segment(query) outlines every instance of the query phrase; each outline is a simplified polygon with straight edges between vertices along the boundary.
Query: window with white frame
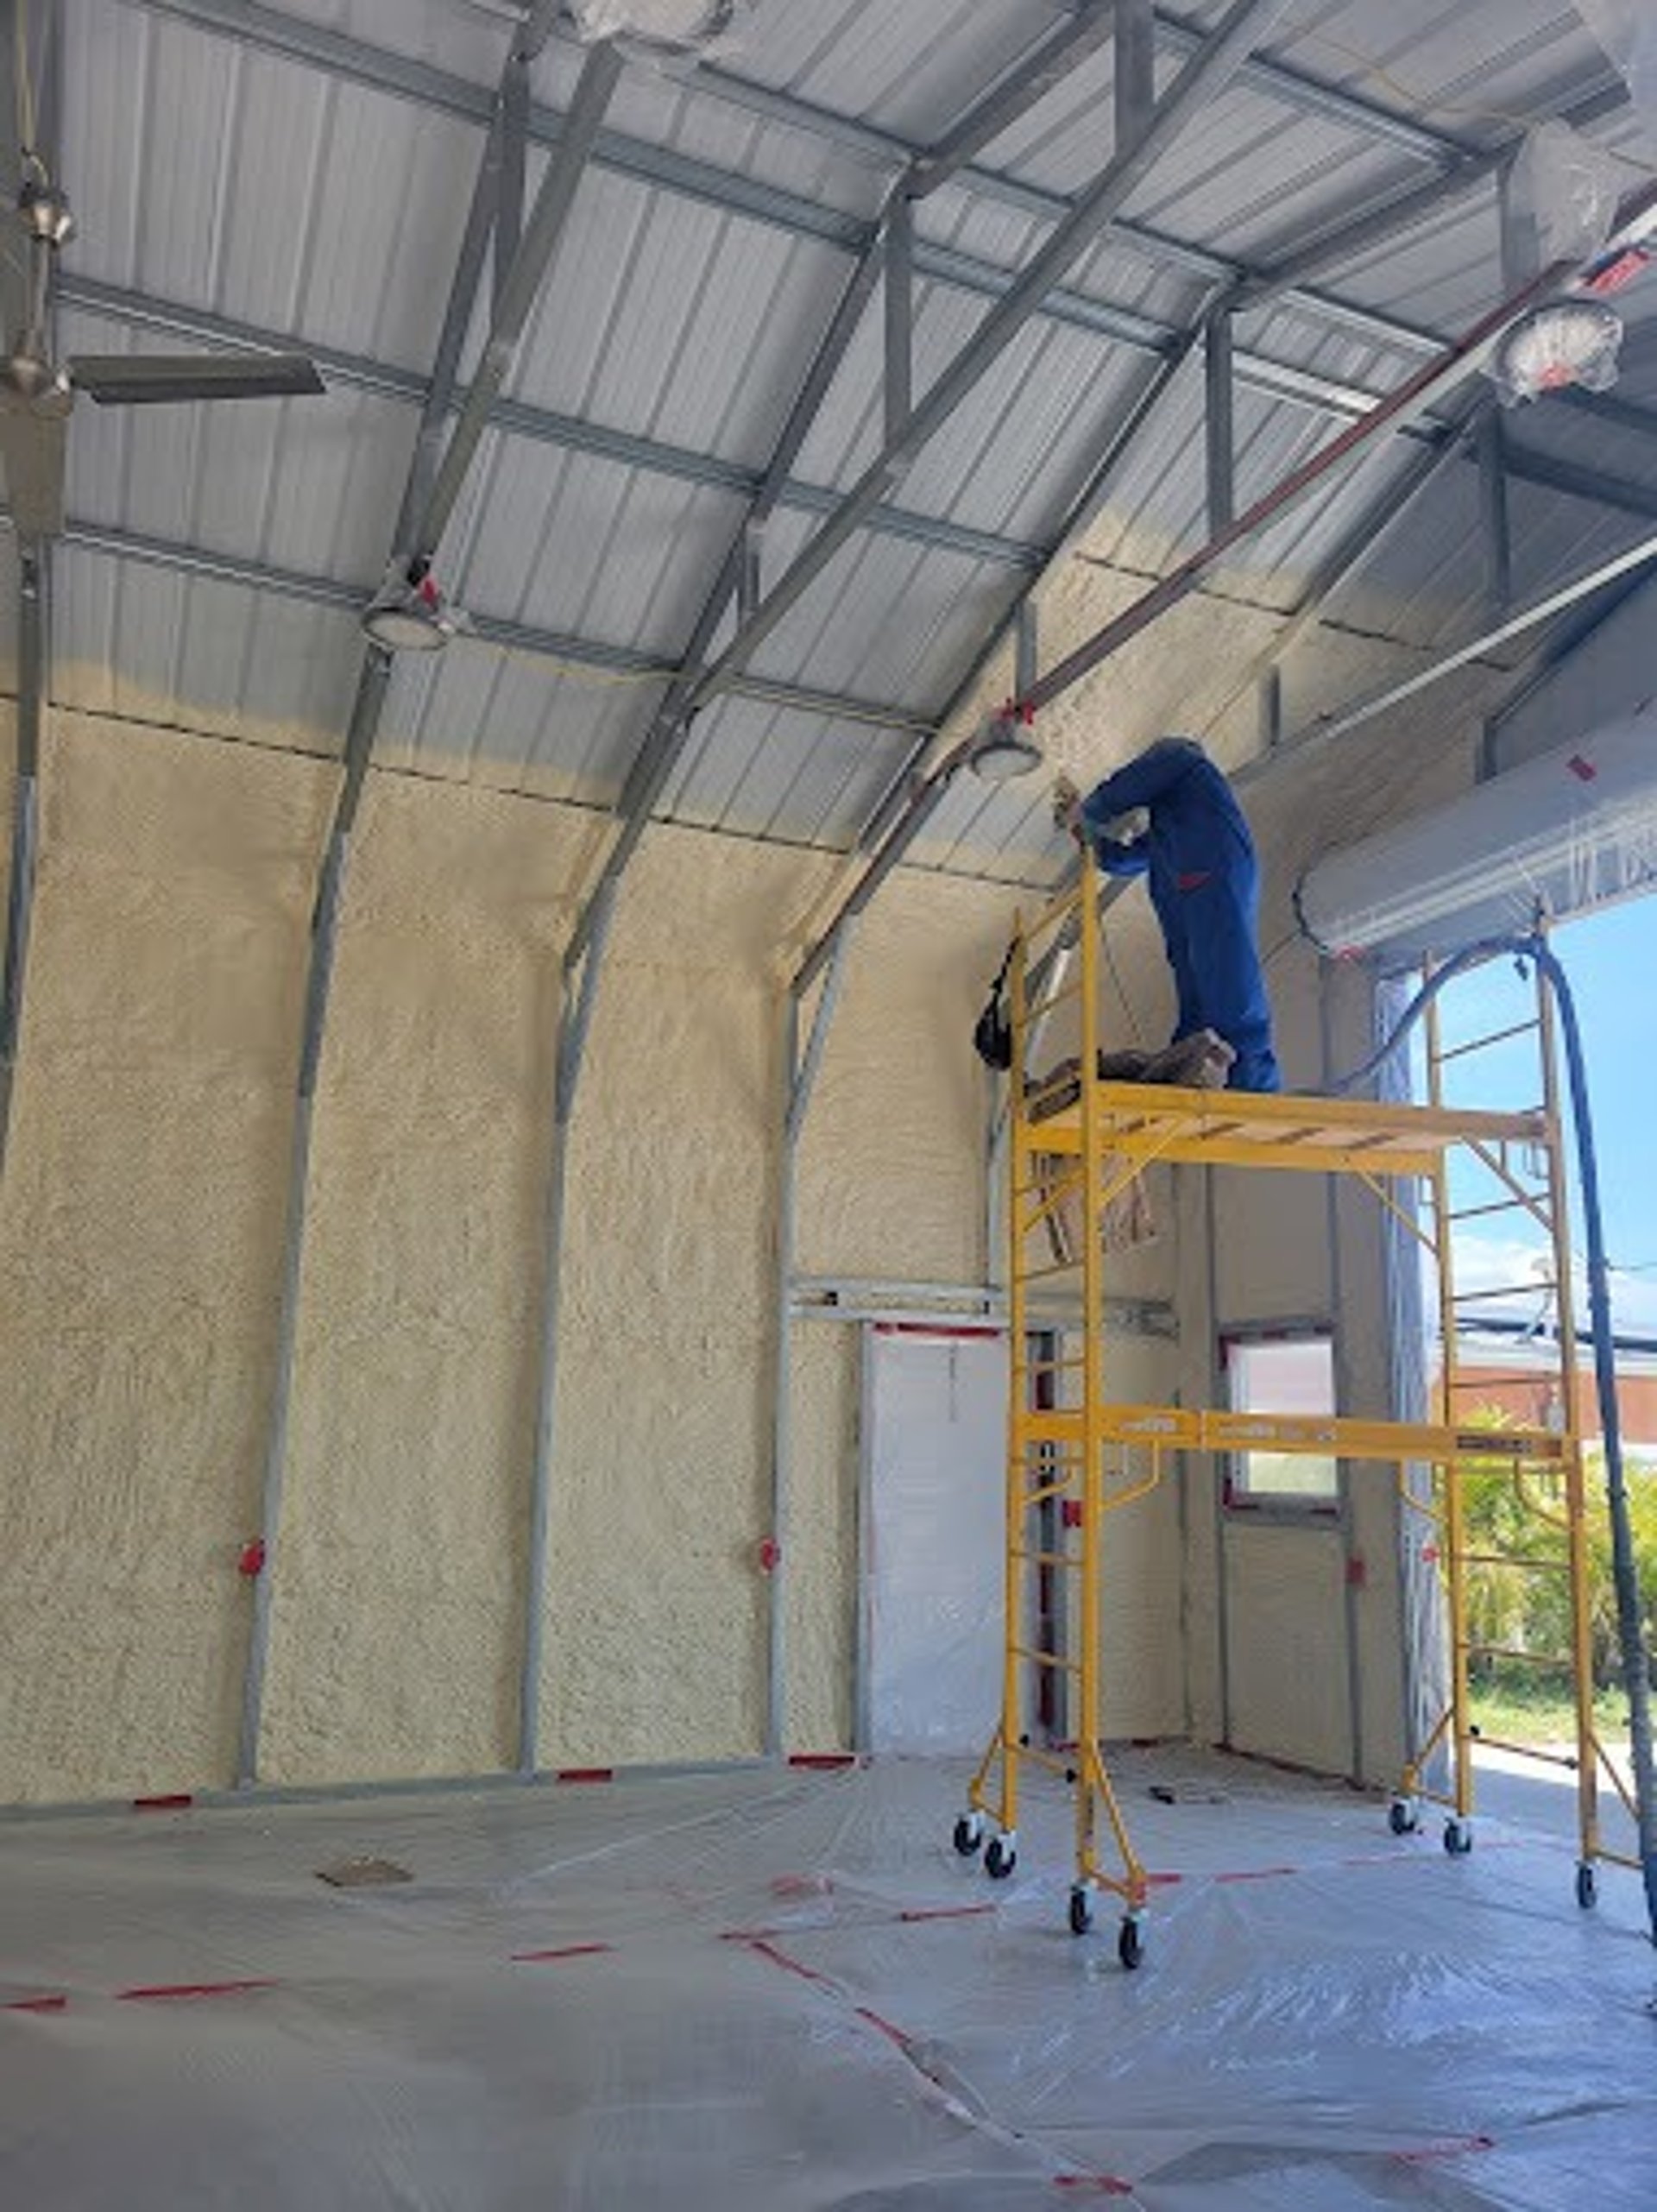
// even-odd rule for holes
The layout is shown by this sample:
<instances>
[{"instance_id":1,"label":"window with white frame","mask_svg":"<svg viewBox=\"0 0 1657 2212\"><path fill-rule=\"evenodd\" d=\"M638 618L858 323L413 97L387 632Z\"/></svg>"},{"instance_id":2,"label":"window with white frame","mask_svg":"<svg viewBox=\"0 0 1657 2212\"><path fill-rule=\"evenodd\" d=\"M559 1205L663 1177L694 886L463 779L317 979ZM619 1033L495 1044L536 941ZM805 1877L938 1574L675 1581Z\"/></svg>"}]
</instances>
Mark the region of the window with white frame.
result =
<instances>
[{"instance_id":1,"label":"window with white frame","mask_svg":"<svg viewBox=\"0 0 1657 2212\"><path fill-rule=\"evenodd\" d=\"M1228 1404L1232 1411L1264 1415L1333 1415L1337 1412L1333 1340L1329 1330L1307 1327L1232 1333L1221 1341ZM1226 1478L1226 1503L1235 1508L1282 1507L1287 1509L1324 1513L1335 1511L1339 1500L1338 1463L1333 1454L1264 1448L1233 1455Z\"/></svg>"}]
</instances>

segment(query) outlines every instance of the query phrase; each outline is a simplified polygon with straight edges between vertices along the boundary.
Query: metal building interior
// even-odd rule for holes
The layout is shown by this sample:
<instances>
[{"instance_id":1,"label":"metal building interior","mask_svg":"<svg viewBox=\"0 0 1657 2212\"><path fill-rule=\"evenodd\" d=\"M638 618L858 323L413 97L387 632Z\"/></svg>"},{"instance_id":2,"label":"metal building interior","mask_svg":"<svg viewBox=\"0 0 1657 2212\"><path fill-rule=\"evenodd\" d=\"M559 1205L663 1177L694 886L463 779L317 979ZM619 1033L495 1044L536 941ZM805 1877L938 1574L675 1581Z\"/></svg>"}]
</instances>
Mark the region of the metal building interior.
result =
<instances>
[{"instance_id":1,"label":"metal building interior","mask_svg":"<svg viewBox=\"0 0 1657 2212\"><path fill-rule=\"evenodd\" d=\"M1403 872L1418 905L1480 839L1558 915L1638 888L1657 866L1650 641L1657 556L1657 35L1616 0L4 0L0 121L16 218L2 264L6 948L0 1016L0 2169L17 2206L313 2208L1020 2208L1111 2196L1148 2208L1642 2207L1657 2201L1649 1730L1632 1781L1495 1762L1465 1802L1466 1713L1432 1701L1465 1664L1440 1427L1406 1401L1428 1363L1408 1243L1440 1131L1506 1098L1333 1101L1394 1005L1399 961L1535 918L1485 878L1415 923L1359 919ZM1140 1111L1089 1077L1068 1143L1141 1160L1155 1231L1110 1249L1086 1226L1079 1306L1020 1302L1024 1006L1011 1083L973 1056L973 1018L1007 947L1068 898L1077 1050L1162 1043L1175 1007L1144 896L1099 901L1052 805L1172 732L1199 739L1246 808L1284 1097ZM1227 1352L1320 1342L1346 1434L1320 1497L1250 1496L1235 1428L1201 1426ZM1011 1525L1069 1416L1030 1393L1038 1339L1086 1374L1087 1463L1030 1559L1086 1570L1037 1633ZM1125 1843L1096 1882L1071 1829L1098 1743ZM971 1779L1005 1692L1002 1761L1047 1753L1016 1824ZM1270 1148L1335 1144L1342 1173L1261 1175L1244 1155L1275 1111ZM1456 1128L1496 1155L1557 1144L1553 1115ZM1569 1419L1502 1448L1581 1469Z\"/></svg>"}]
</instances>

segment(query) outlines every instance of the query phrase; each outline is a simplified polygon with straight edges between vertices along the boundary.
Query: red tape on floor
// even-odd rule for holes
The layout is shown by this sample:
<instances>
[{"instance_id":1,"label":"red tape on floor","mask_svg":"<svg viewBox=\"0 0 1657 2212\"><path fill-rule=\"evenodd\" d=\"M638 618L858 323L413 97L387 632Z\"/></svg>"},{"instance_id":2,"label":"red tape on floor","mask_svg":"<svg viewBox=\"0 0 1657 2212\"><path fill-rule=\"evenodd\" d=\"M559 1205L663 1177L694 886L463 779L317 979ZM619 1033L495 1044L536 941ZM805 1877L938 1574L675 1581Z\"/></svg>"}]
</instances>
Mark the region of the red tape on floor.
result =
<instances>
[{"instance_id":1,"label":"red tape on floor","mask_svg":"<svg viewBox=\"0 0 1657 2212\"><path fill-rule=\"evenodd\" d=\"M195 2000L253 1993L282 1986L275 1978L250 1978L233 1981L135 1987L115 1992L117 2001Z\"/></svg>"},{"instance_id":2,"label":"red tape on floor","mask_svg":"<svg viewBox=\"0 0 1657 2212\"><path fill-rule=\"evenodd\" d=\"M553 1963L570 1959L612 1953L614 1947L608 1943L595 1942L509 1954L513 1963Z\"/></svg>"}]
</instances>

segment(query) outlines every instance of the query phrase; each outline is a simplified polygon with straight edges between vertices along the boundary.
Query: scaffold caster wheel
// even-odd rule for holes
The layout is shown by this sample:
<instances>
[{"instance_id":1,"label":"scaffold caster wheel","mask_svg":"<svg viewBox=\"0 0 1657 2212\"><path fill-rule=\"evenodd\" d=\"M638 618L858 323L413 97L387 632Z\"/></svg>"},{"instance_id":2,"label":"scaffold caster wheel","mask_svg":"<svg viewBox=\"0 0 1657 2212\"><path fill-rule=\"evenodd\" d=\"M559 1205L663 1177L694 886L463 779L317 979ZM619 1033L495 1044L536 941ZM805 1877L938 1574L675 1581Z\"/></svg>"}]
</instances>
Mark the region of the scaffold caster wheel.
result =
<instances>
[{"instance_id":1,"label":"scaffold caster wheel","mask_svg":"<svg viewBox=\"0 0 1657 2212\"><path fill-rule=\"evenodd\" d=\"M1443 1838L1445 1851L1452 1856L1465 1856L1471 1852L1473 1843L1473 1836L1471 1824L1453 1818L1446 1822Z\"/></svg>"},{"instance_id":2,"label":"scaffold caster wheel","mask_svg":"<svg viewBox=\"0 0 1657 2212\"><path fill-rule=\"evenodd\" d=\"M1595 1867L1590 1861L1578 1863L1576 1871L1575 1891L1578 1906L1585 1910L1593 1909L1597 1903L1597 1877Z\"/></svg>"},{"instance_id":3,"label":"scaffold caster wheel","mask_svg":"<svg viewBox=\"0 0 1657 2212\"><path fill-rule=\"evenodd\" d=\"M1128 1914L1121 1922L1118 1934L1118 1954L1122 1967L1127 1970L1136 1970L1142 1963L1144 1949L1141 1925L1137 1916Z\"/></svg>"},{"instance_id":4,"label":"scaffold caster wheel","mask_svg":"<svg viewBox=\"0 0 1657 2212\"><path fill-rule=\"evenodd\" d=\"M971 1857L978 1852L983 1842L983 1823L981 1816L973 1812L958 1817L953 1833L954 1846L957 1853L965 1857Z\"/></svg>"},{"instance_id":5,"label":"scaffold caster wheel","mask_svg":"<svg viewBox=\"0 0 1657 2212\"><path fill-rule=\"evenodd\" d=\"M1394 1798L1389 1807L1389 1818L1391 1832L1398 1837L1415 1832L1419 1827L1419 1815L1412 1800L1402 1798Z\"/></svg>"},{"instance_id":6,"label":"scaffold caster wheel","mask_svg":"<svg viewBox=\"0 0 1657 2212\"><path fill-rule=\"evenodd\" d=\"M1082 1937L1089 1932L1093 1924L1093 1911L1091 1896L1087 1885L1077 1883L1070 1891L1068 1903L1068 1925L1073 1936Z\"/></svg>"},{"instance_id":7,"label":"scaffold caster wheel","mask_svg":"<svg viewBox=\"0 0 1657 2212\"><path fill-rule=\"evenodd\" d=\"M986 1874L992 1880L1003 1880L1011 1876L1017 1865L1016 1842L1009 1836L998 1836L991 1838L985 1850L984 1863Z\"/></svg>"}]
</instances>

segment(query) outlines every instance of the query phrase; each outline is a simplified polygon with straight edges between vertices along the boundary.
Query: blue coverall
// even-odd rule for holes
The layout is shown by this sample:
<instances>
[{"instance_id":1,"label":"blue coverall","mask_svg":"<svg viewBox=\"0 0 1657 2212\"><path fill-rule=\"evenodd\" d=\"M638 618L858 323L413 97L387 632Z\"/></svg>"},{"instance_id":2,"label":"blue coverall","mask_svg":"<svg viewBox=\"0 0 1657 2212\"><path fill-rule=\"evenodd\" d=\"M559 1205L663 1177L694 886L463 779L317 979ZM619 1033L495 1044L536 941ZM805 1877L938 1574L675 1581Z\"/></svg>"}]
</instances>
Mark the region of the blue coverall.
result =
<instances>
[{"instance_id":1,"label":"blue coverall","mask_svg":"<svg viewBox=\"0 0 1657 2212\"><path fill-rule=\"evenodd\" d=\"M1157 740L1094 788L1081 803L1081 822L1102 867L1114 875L1145 874L1177 986L1178 1011L1174 1042L1205 1027L1216 1030L1236 1051L1228 1087L1248 1091L1278 1091L1282 1084L1271 1040L1270 1011L1257 947L1258 874L1247 823L1225 777L1196 741L1169 736ZM1129 844L1117 842L1101 834L1111 821L1144 807L1149 813L1149 829Z\"/></svg>"}]
</instances>

